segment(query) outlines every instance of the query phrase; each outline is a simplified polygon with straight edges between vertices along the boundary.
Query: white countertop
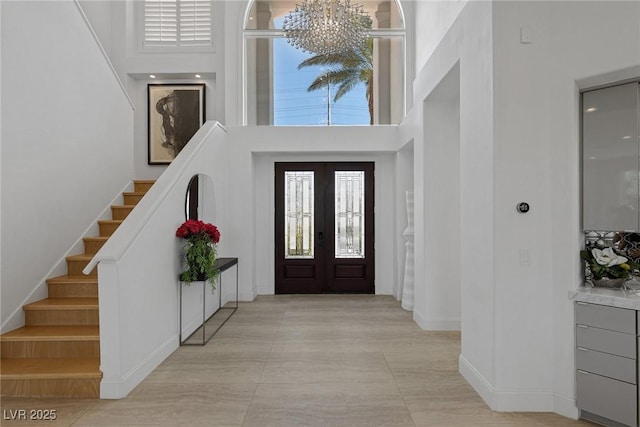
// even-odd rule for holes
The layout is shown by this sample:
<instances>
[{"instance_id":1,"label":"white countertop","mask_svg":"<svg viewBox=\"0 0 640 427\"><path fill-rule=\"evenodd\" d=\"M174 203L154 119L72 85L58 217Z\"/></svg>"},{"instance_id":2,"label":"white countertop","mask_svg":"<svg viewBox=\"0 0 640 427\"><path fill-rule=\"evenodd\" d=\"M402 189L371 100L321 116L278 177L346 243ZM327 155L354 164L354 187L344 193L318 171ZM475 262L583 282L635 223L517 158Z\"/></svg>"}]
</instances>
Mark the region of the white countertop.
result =
<instances>
[{"instance_id":1,"label":"white countertop","mask_svg":"<svg viewBox=\"0 0 640 427\"><path fill-rule=\"evenodd\" d=\"M628 290L586 286L581 286L573 291L569 291L569 298L575 301L579 301L630 309L640 310L640 290Z\"/></svg>"}]
</instances>

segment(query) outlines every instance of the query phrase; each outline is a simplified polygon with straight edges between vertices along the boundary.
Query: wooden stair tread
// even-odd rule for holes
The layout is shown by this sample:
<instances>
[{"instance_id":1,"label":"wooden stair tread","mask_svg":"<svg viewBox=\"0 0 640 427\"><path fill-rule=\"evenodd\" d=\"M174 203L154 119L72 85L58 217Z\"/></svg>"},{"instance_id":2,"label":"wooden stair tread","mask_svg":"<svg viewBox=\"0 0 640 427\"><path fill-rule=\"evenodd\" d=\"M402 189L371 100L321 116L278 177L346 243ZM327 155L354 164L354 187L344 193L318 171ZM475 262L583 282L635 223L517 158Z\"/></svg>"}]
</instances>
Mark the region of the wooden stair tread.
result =
<instances>
[{"instance_id":1,"label":"wooden stair tread","mask_svg":"<svg viewBox=\"0 0 640 427\"><path fill-rule=\"evenodd\" d=\"M110 206L114 208L127 209L131 209L135 208L136 205L112 205Z\"/></svg>"},{"instance_id":2,"label":"wooden stair tread","mask_svg":"<svg viewBox=\"0 0 640 427\"><path fill-rule=\"evenodd\" d=\"M99 359L90 359L1 359L0 372L0 378L3 380L31 380L73 378L95 378L100 379L102 376L100 369Z\"/></svg>"},{"instance_id":3,"label":"wooden stair tread","mask_svg":"<svg viewBox=\"0 0 640 427\"><path fill-rule=\"evenodd\" d=\"M144 191L132 191L130 192L123 192L123 195L132 196L143 196L147 193Z\"/></svg>"},{"instance_id":4,"label":"wooden stair tread","mask_svg":"<svg viewBox=\"0 0 640 427\"><path fill-rule=\"evenodd\" d=\"M89 236L87 237L83 237L83 240L88 241L98 241L102 242L102 241L106 242L109 238L110 237L102 236Z\"/></svg>"},{"instance_id":5,"label":"wooden stair tread","mask_svg":"<svg viewBox=\"0 0 640 427\"><path fill-rule=\"evenodd\" d=\"M98 298L48 298L23 306L24 311L33 310L47 310L90 309L98 309Z\"/></svg>"},{"instance_id":6,"label":"wooden stair tread","mask_svg":"<svg viewBox=\"0 0 640 427\"><path fill-rule=\"evenodd\" d=\"M94 284L92 283L98 284L98 278L93 276L75 276L64 275L55 277L45 280L50 284L82 284L89 283Z\"/></svg>"},{"instance_id":7,"label":"wooden stair tread","mask_svg":"<svg viewBox=\"0 0 640 427\"><path fill-rule=\"evenodd\" d=\"M142 179L138 180L133 180L134 183L145 184L153 184L157 181L155 180L145 180Z\"/></svg>"},{"instance_id":8,"label":"wooden stair tread","mask_svg":"<svg viewBox=\"0 0 640 427\"><path fill-rule=\"evenodd\" d=\"M95 325L57 325L55 326L26 326L6 333L0 336L0 341L6 342L13 341L85 341L89 340L94 341L99 341L99 326Z\"/></svg>"},{"instance_id":9,"label":"wooden stair tread","mask_svg":"<svg viewBox=\"0 0 640 427\"><path fill-rule=\"evenodd\" d=\"M106 230L112 232L122 224L123 220L117 219L112 219L108 220L100 220L98 221L98 225L100 229L101 236L104 237L110 237L111 234L107 235L101 234Z\"/></svg>"}]
</instances>

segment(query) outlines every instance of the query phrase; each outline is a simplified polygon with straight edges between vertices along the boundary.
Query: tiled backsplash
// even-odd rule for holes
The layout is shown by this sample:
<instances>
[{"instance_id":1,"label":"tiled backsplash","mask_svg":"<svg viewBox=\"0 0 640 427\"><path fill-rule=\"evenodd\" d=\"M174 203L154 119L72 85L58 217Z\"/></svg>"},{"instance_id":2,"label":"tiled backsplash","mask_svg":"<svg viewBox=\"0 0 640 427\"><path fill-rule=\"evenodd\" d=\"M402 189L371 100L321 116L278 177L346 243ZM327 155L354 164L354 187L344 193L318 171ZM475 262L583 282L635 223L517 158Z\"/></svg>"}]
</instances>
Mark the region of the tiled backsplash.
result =
<instances>
[{"instance_id":1,"label":"tiled backsplash","mask_svg":"<svg viewBox=\"0 0 640 427\"><path fill-rule=\"evenodd\" d=\"M640 233L630 232L595 231L594 231L585 231L585 248L598 248L611 247L619 254L632 260L640 263Z\"/></svg>"}]
</instances>

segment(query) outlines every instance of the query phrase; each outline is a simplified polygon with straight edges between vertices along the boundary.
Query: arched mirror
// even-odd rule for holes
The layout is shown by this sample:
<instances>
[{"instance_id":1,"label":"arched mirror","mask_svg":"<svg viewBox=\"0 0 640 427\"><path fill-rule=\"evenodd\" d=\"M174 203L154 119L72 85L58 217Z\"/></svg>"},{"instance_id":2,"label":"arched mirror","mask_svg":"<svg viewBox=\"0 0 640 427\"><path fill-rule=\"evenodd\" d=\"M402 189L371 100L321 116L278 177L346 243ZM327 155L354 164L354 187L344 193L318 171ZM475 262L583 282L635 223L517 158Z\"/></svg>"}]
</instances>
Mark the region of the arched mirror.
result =
<instances>
[{"instance_id":1,"label":"arched mirror","mask_svg":"<svg viewBox=\"0 0 640 427\"><path fill-rule=\"evenodd\" d=\"M200 218L198 218L200 191L200 180L199 175L194 175L190 180L186 190L185 201L185 220L196 220Z\"/></svg>"}]
</instances>

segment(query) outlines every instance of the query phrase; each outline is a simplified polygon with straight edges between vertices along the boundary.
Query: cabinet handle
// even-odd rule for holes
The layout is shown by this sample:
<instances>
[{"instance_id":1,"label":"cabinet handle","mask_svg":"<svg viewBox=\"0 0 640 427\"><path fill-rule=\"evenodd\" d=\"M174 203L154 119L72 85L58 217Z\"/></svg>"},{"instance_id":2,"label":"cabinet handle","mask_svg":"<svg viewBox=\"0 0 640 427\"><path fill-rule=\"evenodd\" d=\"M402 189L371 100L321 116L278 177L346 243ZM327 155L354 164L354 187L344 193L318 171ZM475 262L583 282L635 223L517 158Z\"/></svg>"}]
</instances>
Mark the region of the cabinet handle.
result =
<instances>
[{"instance_id":1,"label":"cabinet handle","mask_svg":"<svg viewBox=\"0 0 640 427\"><path fill-rule=\"evenodd\" d=\"M577 370L578 373L586 375L590 375L590 373L582 370Z\"/></svg>"},{"instance_id":2,"label":"cabinet handle","mask_svg":"<svg viewBox=\"0 0 640 427\"><path fill-rule=\"evenodd\" d=\"M579 328L588 329L589 327L585 325L578 324L577 327Z\"/></svg>"},{"instance_id":3,"label":"cabinet handle","mask_svg":"<svg viewBox=\"0 0 640 427\"><path fill-rule=\"evenodd\" d=\"M577 350L585 352L588 352L589 350L585 348L579 347L577 347Z\"/></svg>"},{"instance_id":4,"label":"cabinet handle","mask_svg":"<svg viewBox=\"0 0 640 427\"><path fill-rule=\"evenodd\" d=\"M577 301L576 304L581 305L589 305L589 303L580 301Z\"/></svg>"}]
</instances>

